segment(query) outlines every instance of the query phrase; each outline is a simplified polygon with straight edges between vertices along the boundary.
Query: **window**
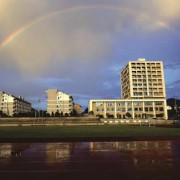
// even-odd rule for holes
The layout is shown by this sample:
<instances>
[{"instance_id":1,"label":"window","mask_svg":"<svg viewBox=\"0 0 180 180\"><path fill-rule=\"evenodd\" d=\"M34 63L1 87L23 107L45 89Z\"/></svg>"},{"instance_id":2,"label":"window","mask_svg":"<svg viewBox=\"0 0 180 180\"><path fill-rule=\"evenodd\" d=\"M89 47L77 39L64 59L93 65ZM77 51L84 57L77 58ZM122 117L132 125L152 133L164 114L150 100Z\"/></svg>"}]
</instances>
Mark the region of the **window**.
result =
<instances>
[{"instance_id":1,"label":"window","mask_svg":"<svg viewBox=\"0 0 180 180\"><path fill-rule=\"evenodd\" d=\"M127 102L127 105L130 106L132 105L132 102Z\"/></svg>"},{"instance_id":2,"label":"window","mask_svg":"<svg viewBox=\"0 0 180 180\"><path fill-rule=\"evenodd\" d=\"M103 104L103 102L96 102L96 106L102 106Z\"/></svg>"},{"instance_id":3,"label":"window","mask_svg":"<svg viewBox=\"0 0 180 180\"><path fill-rule=\"evenodd\" d=\"M117 106L125 106L125 102L117 102Z\"/></svg>"},{"instance_id":4,"label":"window","mask_svg":"<svg viewBox=\"0 0 180 180\"><path fill-rule=\"evenodd\" d=\"M137 106L143 105L142 104L142 102L134 102L134 105Z\"/></svg>"},{"instance_id":5,"label":"window","mask_svg":"<svg viewBox=\"0 0 180 180\"><path fill-rule=\"evenodd\" d=\"M107 106L113 106L113 102L107 102Z\"/></svg>"},{"instance_id":6,"label":"window","mask_svg":"<svg viewBox=\"0 0 180 180\"><path fill-rule=\"evenodd\" d=\"M121 106L121 103L117 102L117 106Z\"/></svg>"},{"instance_id":7,"label":"window","mask_svg":"<svg viewBox=\"0 0 180 180\"><path fill-rule=\"evenodd\" d=\"M155 102L155 105L162 105L164 103L162 101L159 101Z\"/></svg>"},{"instance_id":8,"label":"window","mask_svg":"<svg viewBox=\"0 0 180 180\"><path fill-rule=\"evenodd\" d=\"M125 112L125 108L122 108L122 112Z\"/></svg>"},{"instance_id":9,"label":"window","mask_svg":"<svg viewBox=\"0 0 180 180\"><path fill-rule=\"evenodd\" d=\"M152 102L147 101L146 100L145 105L148 105L146 106L152 105Z\"/></svg>"}]
</instances>

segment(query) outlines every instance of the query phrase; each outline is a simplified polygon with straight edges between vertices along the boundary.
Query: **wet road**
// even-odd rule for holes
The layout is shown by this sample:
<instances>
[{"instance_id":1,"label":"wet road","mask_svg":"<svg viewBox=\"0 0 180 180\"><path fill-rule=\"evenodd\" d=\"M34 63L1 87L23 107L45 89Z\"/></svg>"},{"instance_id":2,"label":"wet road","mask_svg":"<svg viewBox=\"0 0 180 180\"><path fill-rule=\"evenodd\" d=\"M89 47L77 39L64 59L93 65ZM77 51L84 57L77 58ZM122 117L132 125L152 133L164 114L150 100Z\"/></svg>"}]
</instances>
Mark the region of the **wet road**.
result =
<instances>
[{"instance_id":1,"label":"wet road","mask_svg":"<svg viewBox=\"0 0 180 180\"><path fill-rule=\"evenodd\" d=\"M126 141L122 142L68 142L46 143L0 143L0 179L6 180L13 179L25 180L34 179L106 179L112 179L110 180L119 179L160 179L164 180L175 179L180 179L180 141Z\"/></svg>"}]
</instances>

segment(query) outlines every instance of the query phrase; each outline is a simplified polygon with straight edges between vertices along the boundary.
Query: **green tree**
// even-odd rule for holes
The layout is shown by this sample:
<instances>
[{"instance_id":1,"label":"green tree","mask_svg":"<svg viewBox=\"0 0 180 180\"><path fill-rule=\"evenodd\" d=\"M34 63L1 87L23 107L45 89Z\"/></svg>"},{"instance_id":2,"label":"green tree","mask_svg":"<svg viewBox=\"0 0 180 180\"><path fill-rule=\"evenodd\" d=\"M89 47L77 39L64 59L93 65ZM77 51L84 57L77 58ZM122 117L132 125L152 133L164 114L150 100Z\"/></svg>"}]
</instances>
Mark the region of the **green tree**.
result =
<instances>
[{"instance_id":1,"label":"green tree","mask_svg":"<svg viewBox=\"0 0 180 180\"><path fill-rule=\"evenodd\" d=\"M52 112L51 115L51 117L54 117L54 112Z\"/></svg>"},{"instance_id":2,"label":"green tree","mask_svg":"<svg viewBox=\"0 0 180 180\"><path fill-rule=\"evenodd\" d=\"M70 115L67 113L65 113L65 117L68 117Z\"/></svg>"},{"instance_id":3,"label":"green tree","mask_svg":"<svg viewBox=\"0 0 180 180\"><path fill-rule=\"evenodd\" d=\"M128 112L126 112L126 116L127 118L131 118L132 117L130 113Z\"/></svg>"},{"instance_id":4,"label":"green tree","mask_svg":"<svg viewBox=\"0 0 180 180\"><path fill-rule=\"evenodd\" d=\"M91 111L90 110L89 115L93 115L92 116L95 114L93 113L95 112Z\"/></svg>"},{"instance_id":5,"label":"green tree","mask_svg":"<svg viewBox=\"0 0 180 180\"><path fill-rule=\"evenodd\" d=\"M59 117L60 115L59 110L57 110L55 114L55 117Z\"/></svg>"}]
</instances>

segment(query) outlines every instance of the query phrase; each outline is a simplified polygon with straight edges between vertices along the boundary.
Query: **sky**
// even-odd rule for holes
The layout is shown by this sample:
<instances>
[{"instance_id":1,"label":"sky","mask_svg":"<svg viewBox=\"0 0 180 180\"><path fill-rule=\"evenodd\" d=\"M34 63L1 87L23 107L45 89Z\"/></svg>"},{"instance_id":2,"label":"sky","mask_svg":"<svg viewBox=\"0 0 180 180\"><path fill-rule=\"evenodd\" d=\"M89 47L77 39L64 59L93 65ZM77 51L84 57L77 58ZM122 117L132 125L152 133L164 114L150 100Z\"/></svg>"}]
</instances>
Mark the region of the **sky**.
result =
<instances>
[{"instance_id":1,"label":"sky","mask_svg":"<svg viewBox=\"0 0 180 180\"><path fill-rule=\"evenodd\" d=\"M21 95L36 108L46 108L46 97L45 90L49 88L56 88L72 95L75 102L80 103L83 109L88 106L88 100L94 98L120 98L120 71L129 60L135 60L139 58L144 58L148 60L162 60L164 65L167 98L173 97L180 98L180 32L180 0L0 0L0 90L17 96Z\"/></svg>"}]
</instances>

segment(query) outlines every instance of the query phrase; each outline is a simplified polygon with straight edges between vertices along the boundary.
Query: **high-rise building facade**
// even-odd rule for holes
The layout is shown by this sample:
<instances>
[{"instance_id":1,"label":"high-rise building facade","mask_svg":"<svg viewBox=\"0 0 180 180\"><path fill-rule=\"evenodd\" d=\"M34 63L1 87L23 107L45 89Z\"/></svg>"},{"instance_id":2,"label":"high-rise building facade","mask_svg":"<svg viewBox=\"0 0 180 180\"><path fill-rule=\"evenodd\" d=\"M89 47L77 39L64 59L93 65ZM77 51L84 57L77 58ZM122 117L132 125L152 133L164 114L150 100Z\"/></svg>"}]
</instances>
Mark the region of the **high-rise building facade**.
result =
<instances>
[{"instance_id":1,"label":"high-rise building facade","mask_svg":"<svg viewBox=\"0 0 180 180\"><path fill-rule=\"evenodd\" d=\"M121 70L121 99L93 99L89 100L89 112L92 110L95 116L102 116L105 118L109 117L120 118L125 118L129 117L133 118L156 118L167 119L167 111L165 85L164 76L163 65L162 61L147 61L144 59L140 59L133 61L129 61L127 65Z\"/></svg>"},{"instance_id":2,"label":"high-rise building facade","mask_svg":"<svg viewBox=\"0 0 180 180\"><path fill-rule=\"evenodd\" d=\"M140 59L133 61L129 61L127 65L122 69L121 74L121 97L125 99L133 98L136 99L158 98L164 98L166 97L165 86L164 76L163 65L162 61L147 61L144 59Z\"/></svg>"},{"instance_id":3,"label":"high-rise building facade","mask_svg":"<svg viewBox=\"0 0 180 180\"><path fill-rule=\"evenodd\" d=\"M21 96L17 97L6 92L2 91L0 91L0 111L1 111L5 114L9 116L12 116L19 113L27 113L31 112L31 103L28 102L22 97Z\"/></svg>"},{"instance_id":4,"label":"high-rise building facade","mask_svg":"<svg viewBox=\"0 0 180 180\"><path fill-rule=\"evenodd\" d=\"M49 89L44 92L46 92L47 102L47 114L48 112L51 116L52 113L60 112L58 113L63 113L63 115L67 114L70 115L73 111L73 100L72 96L67 93L60 91L57 89Z\"/></svg>"}]
</instances>

